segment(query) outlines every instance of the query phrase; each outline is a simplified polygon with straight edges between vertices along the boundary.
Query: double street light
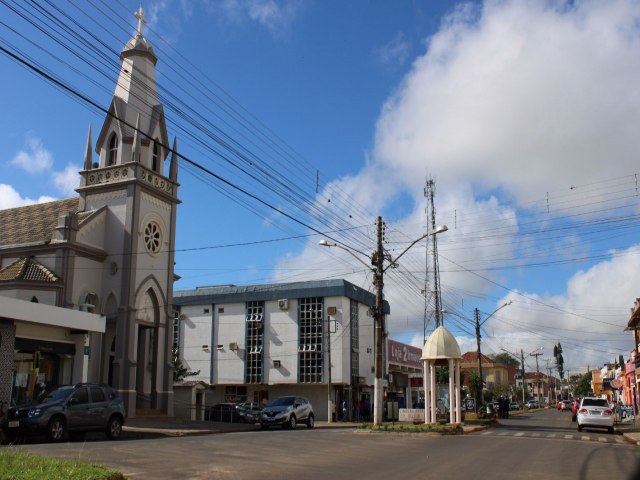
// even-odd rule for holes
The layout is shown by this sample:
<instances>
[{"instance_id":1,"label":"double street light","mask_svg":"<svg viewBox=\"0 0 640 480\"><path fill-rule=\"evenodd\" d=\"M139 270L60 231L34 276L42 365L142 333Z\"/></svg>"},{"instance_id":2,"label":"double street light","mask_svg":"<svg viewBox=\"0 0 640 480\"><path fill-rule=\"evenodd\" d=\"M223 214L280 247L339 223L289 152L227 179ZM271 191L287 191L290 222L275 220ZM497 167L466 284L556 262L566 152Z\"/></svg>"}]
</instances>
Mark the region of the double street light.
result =
<instances>
[{"instance_id":1,"label":"double street light","mask_svg":"<svg viewBox=\"0 0 640 480\"><path fill-rule=\"evenodd\" d=\"M376 289L376 300L375 305L372 309L375 323L375 377L374 384L373 421L374 425L381 425L383 408L382 404L383 394L383 340L384 336L383 277L387 269L397 267L398 260L411 248L417 243L428 237L449 230L446 225L440 226L422 235L414 241L394 259L385 256L382 241L382 217L378 216L377 221L377 248L369 259L372 265L368 264L346 246L324 240L319 241L320 246L337 247L346 251L373 272ZM385 259L389 262L385 268L384 264Z\"/></svg>"}]
</instances>

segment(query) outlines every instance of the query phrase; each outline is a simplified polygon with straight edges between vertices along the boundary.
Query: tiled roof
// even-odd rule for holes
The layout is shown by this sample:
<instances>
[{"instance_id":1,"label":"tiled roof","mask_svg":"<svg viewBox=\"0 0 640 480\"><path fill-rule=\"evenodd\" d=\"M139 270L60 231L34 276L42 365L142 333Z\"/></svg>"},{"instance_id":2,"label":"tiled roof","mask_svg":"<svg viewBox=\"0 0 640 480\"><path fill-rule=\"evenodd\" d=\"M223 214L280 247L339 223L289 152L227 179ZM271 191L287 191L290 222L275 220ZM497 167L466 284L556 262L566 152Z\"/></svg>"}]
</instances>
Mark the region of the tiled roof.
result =
<instances>
[{"instance_id":1,"label":"tiled roof","mask_svg":"<svg viewBox=\"0 0 640 480\"><path fill-rule=\"evenodd\" d=\"M473 363L477 364L478 360L478 356L477 352L470 351L463 354L461 359L461 363ZM481 353L481 364L490 364L495 362L485 355Z\"/></svg>"},{"instance_id":2,"label":"tiled roof","mask_svg":"<svg viewBox=\"0 0 640 480\"><path fill-rule=\"evenodd\" d=\"M71 212L76 213L79 207L79 197L10 209L0 210L0 246L16 245L34 243L48 243L51 239L60 215Z\"/></svg>"},{"instance_id":3,"label":"tiled roof","mask_svg":"<svg viewBox=\"0 0 640 480\"><path fill-rule=\"evenodd\" d=\"M25 281L40 282L55 283L61 279L45 266L31 258L25 258L21 258L4 268L0 270L0 281Z\"/></svg>"}]
</instances>

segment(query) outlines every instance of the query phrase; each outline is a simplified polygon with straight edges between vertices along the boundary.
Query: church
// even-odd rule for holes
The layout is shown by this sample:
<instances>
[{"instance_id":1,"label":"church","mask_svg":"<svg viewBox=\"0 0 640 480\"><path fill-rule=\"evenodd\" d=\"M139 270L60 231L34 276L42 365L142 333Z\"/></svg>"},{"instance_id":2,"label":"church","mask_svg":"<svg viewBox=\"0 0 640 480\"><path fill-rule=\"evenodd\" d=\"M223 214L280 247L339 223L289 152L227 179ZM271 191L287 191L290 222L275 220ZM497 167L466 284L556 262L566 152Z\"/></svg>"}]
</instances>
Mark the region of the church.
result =
<instances>
[{"instance_id":1,"label":"church","mask_svg":"<svg viewBox=\"0 0 640 480\"><path fill-rule=\"evenodd\" d=\"M146 20L139 9L137 31L121 51L121 67L114 94L94 145L90 126L75 197L56 201L0 211L0 403L22 403L33 398L36 386L44 384L48 387L84 381L106 383L115 387L123 396L129 417L149 412L172 415L173 409L171 346L172 342L175 233L178 198L178 159L175 138L171 149L155 77L156 56L153 48L141 31Z\"/></svg>"}]
</instances>

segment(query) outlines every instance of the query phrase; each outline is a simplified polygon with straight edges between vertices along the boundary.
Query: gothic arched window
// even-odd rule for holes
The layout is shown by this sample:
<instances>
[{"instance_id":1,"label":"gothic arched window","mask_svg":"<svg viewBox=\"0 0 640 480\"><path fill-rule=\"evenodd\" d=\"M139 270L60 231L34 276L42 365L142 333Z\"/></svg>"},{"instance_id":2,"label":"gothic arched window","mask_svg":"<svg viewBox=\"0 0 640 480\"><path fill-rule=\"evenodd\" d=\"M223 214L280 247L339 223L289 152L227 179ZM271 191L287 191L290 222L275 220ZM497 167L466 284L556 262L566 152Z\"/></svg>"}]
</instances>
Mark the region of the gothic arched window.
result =
<instances>
[{"instance_id":1,"label":"gothic arched window","mask_svg":"<svg viewBox=\"0 0 640 480\"><path fill-rule=\"evenodd\" d=\"M113 133L109 140L108 161L108 166L115 165L116 163L118 151L118 139L117 134Z\"/></svg>"},{"instance_id":2,"label":"gothic arched window","mask_svg":"<svg viewBox=\"0 0 640 480\"><path fill-rule=\"evenodd\" d=\"M160 152L160 148L159 144L157 140L153 140L152 155L152 170L156 172L158 171L159 163Z\"/></svg>"}]
</instances>

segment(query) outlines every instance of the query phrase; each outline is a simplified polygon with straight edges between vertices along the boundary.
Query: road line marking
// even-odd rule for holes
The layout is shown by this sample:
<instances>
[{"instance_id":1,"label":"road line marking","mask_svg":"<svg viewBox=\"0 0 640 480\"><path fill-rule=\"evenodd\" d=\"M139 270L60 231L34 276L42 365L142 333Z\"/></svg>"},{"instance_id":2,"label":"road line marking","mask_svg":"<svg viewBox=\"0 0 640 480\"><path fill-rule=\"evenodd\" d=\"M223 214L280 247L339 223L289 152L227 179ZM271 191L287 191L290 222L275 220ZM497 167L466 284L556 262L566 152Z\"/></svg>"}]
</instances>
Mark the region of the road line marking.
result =
<instances>
[{"instance_id":1,"label":"road line marking","mask_svg":"<svg viewBox=\"0 0 640 480\"><path fill-rule=\"evenodd\" d=\"M486 430L483 432L481 432L481 435L489 435L493 433L491 430Z\"/></svg>"},{"instance_id":2,"label":"road line marking","mask_svg":"<svg viewBox=\"0 0 640 480\"><path fill-rule=\"evenodd\" d=\"M581 440L586 441L592 440L591 439L591 437L587 436L581 436Z\"/></svg>"},{"instance_id":3,"label":"road line marking","mask_svg":"<svg viewBox=\"0 0 640 480\"><path fill-rule=\"evenodd\" d=\"M510 432L508 431L502 431L497 433L498 436L505 436L510 434Z\"/></svg>"},{"instance_id":4,"label":"road line marking","mask_svg":"<svg viewBox=\"0 0 640 480\"><path fill-rule=\"evenodd\" d=\"M525 432L518 432L513 436L520 437L525 435Z\"/></svg>"},{"instance_id":5,"label":"road line marking","mask_svg":"<svg viewBox=\"0 0 640 480\"><path fill-rule=\"evenodd\" d=\"M608 443L608 439L604 437L598 437L598 441L602 443Z\"/></svg>"},{"instance_id":6,"label":"road line marking","mask_svg":"<svg viewBox=\"0 0 640 480\"><path fill-rule=\"evenodd\" d=\"M532 437L540 437L540 433L538 432L533 432L532 435Z\"/></svg>"},{"instance_id":7,"label":"road line marking","mask_svg":"<svg viewBox=\"0 0 640 480\"><path fill-rule=\"evenodd\" d=\"M575 437L572 435L566 434L568 435L564 435L564 438L567 439L572 439Z\"/></svg>"}]
</instances>

